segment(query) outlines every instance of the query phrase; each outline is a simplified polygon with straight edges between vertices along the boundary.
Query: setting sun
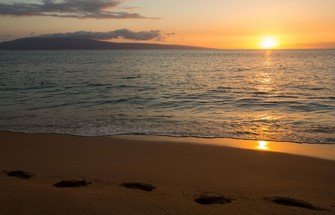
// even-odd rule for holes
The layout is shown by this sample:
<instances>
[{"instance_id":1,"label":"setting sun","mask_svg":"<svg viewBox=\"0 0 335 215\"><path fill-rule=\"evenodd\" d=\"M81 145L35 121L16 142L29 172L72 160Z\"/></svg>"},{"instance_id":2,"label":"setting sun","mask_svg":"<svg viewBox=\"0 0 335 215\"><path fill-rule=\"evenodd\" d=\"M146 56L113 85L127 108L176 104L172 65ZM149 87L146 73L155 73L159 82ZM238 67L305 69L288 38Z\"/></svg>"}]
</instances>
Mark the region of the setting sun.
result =
<instances>
[{"instance_id":1,"label":"setting sun","mask_svg":"<svg viewBox=\"0 0 335 215\"><path fill-rule=\"evenodd\" d=\"M259 44L259 47L263 49L271 49L276 48L279 44L279 42L277 38L272 36L268 36L263 38L262 38Z\"/></svg>"}]
</instances>

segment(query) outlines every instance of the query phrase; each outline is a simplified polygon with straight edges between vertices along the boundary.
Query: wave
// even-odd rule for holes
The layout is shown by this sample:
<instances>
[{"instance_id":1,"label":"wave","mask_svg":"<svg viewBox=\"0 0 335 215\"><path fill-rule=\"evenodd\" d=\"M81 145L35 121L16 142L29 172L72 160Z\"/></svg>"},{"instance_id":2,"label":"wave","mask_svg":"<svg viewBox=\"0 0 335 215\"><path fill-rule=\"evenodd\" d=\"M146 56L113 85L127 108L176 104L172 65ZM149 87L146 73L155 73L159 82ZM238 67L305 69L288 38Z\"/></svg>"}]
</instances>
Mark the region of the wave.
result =
<instances>
[{"instance_id":1,"label":"wave","mask_svg":"<svg viewBox=\"0 0 335 215\"><path fill-rule=\"evenodd\" d=\"M335 56L334 50L325 55L321 50L311 55L311 51L292 52L283 51L270 54L265 57L263 52L255 51L190 51L186 52L180 51L167 52L160 50L139 50L127 53L111 51L97 52L43 52L32 55L27 52L10 52L9 58L6 53L0 53L0 102L0 130L7 130L33 132L66 133L87 136L130 134L161 135L174 136L251 139L315 143L335 143L334 119L335 113L335 93L333 60Z\"/></svg>"}]
</instances>

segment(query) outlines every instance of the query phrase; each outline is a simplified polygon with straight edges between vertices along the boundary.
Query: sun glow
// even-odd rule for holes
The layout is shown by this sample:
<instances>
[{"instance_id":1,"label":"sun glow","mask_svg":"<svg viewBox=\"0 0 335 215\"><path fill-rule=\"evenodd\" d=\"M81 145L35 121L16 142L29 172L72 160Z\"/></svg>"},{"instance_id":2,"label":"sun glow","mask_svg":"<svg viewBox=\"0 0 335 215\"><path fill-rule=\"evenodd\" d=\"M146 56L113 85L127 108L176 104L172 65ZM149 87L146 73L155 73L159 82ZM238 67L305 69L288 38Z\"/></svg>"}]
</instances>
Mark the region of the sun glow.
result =
<instances>
[{"instance_id":1,"label":"sun glow","mask_svg":"<svg viewBox=\"0 0 335 215\"><path fill-rule=\"evenodd\" d=\"M268 143L267 141L258 141L258 145L256 147L257 149L264 150L269 150Z\"/></svg>"},{"instance_id":2,"label":"sun glow","mask_svg":"<svg viewBox=\"0 0 335 215\"><path fill-rule=\"evenodd\" d=\"M277 38L272 36L267 36L263 38L262 38L260 42L259 43L259 47L263 49L271 49L276 48L279 44L279 42Z\"/></svg>"}]
</instances>

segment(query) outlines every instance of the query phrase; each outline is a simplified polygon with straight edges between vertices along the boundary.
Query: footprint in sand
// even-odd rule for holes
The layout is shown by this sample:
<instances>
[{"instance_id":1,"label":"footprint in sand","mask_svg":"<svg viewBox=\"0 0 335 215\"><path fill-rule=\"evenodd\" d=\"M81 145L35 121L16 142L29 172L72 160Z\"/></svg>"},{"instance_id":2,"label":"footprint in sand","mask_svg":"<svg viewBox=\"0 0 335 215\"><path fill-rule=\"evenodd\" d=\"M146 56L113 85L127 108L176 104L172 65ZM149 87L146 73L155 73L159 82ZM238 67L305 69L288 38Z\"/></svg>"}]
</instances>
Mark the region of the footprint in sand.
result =
<instances>
[{"instance_id":1,"label":"footprint in sand","mask_svg":"<svg viewBox=\"0 0 335 215\"><path fill-rule=\"evenodd\" d=\"M34 176L35 174L30 172L26 172L21 170L13 170L15 171L10 171L6 172L7 175L11 177L15 177L23 179L28 179Z\"/></svg>"},{"instance_id":2,"label":"footprint in sand","mask_svg":"<svg viewBox=\"0 0 335 215\"><path fill-rule=\"evenodd\" d=\"M127 188L132 189L137 189L145 191L150 192L156 188L155 186L147 183L132 182L128 182L126 183L122 183L121 185Z\"/></svg>"},{"instance_id":3,"label":"footprint in sand","mask_svg":"<svg viewBox=\"0 0 335 215\"><path fill-rule=\"evenodd\" d=\"M80 187L87 186L92 183L91 182L84 180L65 180L58 182L55 184L53 186L61 188L65 188Z\"/></svg>"},{"instance_id":4,"label":"footprint in sand","mask_svg":"<svg viewBox=\"0 0 335 215\"><path fill-rule=\"evenodd\" d=\"M196 198L195 197L195 202L199 204L205 205L216 204L224 204L231 203L232 201L232 199L230 198L215 194L212 195L208 194L203 194Z\"/></svg>"},{"instance_id":5,"label":"footprint in sand","mask_svg":"<svg viewBox=\"0 0 335 215\"><path fill-rule=\"evenodd\" d=\"M299 207L307 209L316 210L321 210L321 209L314 206L310 203L305 201L292 198L288 197L284 197L276 196L274 197L265 197L264 199L272 202L276 204L288 206Z\"/></svg>"}]
</instances>

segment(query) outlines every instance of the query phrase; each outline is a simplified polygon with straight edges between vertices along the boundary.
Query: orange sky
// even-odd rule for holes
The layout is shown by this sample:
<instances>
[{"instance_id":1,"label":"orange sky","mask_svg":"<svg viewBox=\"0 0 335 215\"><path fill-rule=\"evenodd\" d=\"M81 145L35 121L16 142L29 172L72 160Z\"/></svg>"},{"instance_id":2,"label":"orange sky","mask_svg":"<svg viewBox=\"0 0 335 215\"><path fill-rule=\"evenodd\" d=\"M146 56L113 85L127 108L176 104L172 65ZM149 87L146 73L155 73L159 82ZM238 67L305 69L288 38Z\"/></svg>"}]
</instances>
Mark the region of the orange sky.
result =
<instances>
[{"instance_id":1,"label":"orange sky","mask_svg":"<svg viewBox=\"0 0 335 215\"><path fill-rule=\"evenodd\" d=\"M81 0L53 0L55 5L61 3L64 11L50 11L50 7L43 5L43 1L6 0L1 2L0 9L0 41L5 41L13 39L35 35L82 31L107 32L119 29L128 29L135 32L143 31L160 30L161 37L148 40L136 40L136 42L145 42L181 44L228 49L245 49L262 48L258 45L264 36L273 36L278 42L278 46L272 48L335 48L335 0L329 0L223 0L167 0L163 1L155 0L137 0L119 1L115 0L85 1L94 3L86 7L82 6ZM35 5L40 12L35 14L28 13L20 14L14 10L19 10L22 3ZM71 17L65 17L69 12L66 7L75 8L76 4L92 17L78 17L76 13ZM102 12L95 9L97 2L105 2L116 3L111 7L102 8ZM120 11L126 17L107 17L101 18L105 11L118 12L110 16L120 15ZM110 41L132 41L118 38ZM136 13L139 17L130 17Z\"/></svg>"}]
</instances>

